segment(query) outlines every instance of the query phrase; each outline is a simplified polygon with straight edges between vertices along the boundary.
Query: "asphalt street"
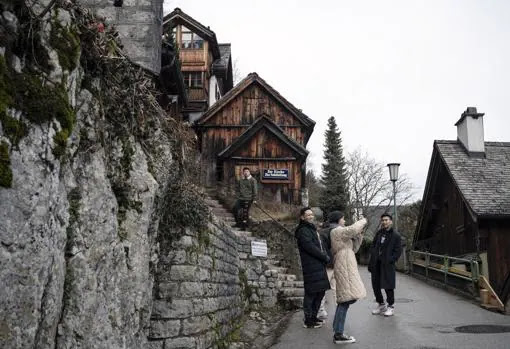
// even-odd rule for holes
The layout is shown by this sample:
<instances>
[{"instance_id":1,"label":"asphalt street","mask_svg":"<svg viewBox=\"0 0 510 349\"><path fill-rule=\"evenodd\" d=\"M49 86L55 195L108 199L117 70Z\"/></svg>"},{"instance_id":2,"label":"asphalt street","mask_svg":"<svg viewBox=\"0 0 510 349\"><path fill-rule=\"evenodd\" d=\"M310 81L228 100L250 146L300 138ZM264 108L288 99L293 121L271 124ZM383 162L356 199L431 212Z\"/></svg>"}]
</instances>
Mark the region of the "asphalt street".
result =
<instances>
[{"instance_id":1,"label":"asphalt street","mask_svg":"<svg viewBox=\"0 0 510 349\"><path fill-rule=\"evenodd\" d=\"M346 334L354 336L357 343L349 344L334 344L332 340L333 335L332 326L336 305L333 291L327 291L328 320L321 329L304 329L302 311L296 312L292 317L288 326L273 349L330 348L338 347L361 348L435 349L458 348L510 349L510 332L503 333L459 333L454 329L459 326L474 325L492 325L505 326L510 331L510 317L485 310L470 300L429 285L424 282L403 274L397 274L397 288L395 292L395 316L386 318L379 315L372 315L371 311L375 306L375 300L370 285L370 275L364 266L359 268L368 296L352 305L347 315L345 330Z\"/></svg>"}]
</instances>

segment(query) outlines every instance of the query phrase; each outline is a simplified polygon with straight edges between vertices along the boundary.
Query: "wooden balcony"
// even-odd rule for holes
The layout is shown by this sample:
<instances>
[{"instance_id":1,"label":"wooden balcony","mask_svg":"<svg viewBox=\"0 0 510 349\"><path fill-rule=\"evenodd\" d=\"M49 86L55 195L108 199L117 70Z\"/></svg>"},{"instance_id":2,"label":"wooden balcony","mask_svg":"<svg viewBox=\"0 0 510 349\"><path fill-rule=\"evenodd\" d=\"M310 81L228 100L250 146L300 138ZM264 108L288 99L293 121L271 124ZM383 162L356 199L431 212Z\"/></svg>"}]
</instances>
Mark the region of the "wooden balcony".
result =
<instances>
[{"instance_id":1,"label":"wooden balcony","mask_svg":"<svg viewBox=\"0 0 510 349\"><path fill-rule=\"evenodd\" d=\"M200 101L207 100L207 96L206 91L204 88L188 88L187 93L188 91L188 99L191 101Z\"/></svg>"}]
</instances>

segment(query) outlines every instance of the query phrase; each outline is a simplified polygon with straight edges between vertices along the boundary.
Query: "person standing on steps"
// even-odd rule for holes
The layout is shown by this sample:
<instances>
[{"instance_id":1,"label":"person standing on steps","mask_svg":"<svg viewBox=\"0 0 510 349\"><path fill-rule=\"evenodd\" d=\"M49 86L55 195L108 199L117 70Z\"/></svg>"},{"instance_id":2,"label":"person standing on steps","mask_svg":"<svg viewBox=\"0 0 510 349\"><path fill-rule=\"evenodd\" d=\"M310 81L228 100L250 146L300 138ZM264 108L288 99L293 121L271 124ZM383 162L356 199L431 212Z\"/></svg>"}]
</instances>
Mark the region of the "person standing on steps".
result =
<instances>
[{"instance_id":1,"label":"person standing on steps","mask_svg":"<svg viewBox=\"0 0 510 349\"><path fill-rule=\"evenodd\" d=\"M360 276L356 259L355 254L359 249L363 240L363 230L367 223L366 217L360 220L350 226L346 227L343 213L339 212L338 226L331 230L330 235L333 257L334 255L334 275L336 286L336 298L337 306L333 326L334 335L333 340L335 344L353 343L357 340L353 337L345 334L344 330L347 311L351 305L359 299L366 297L366 290Z\"/></svg>"},{"instance_id":2,"label":"person standing on steps","mask_svg":"<svg viewBox=\"0 0 510 349\"><path fill-rule=\"evenodd\" d=\"M339 226L340 225L340 221L343 217L343 213L340 211L333 211L328 214L327 218L327 222L320 231L320 234L329 257L331 261L326 265L328 278L332 290L335 290L334 272L333 269L333 257L331 249L331 243L330 234L331 230ZM326 320L328 315L325 304L326 302L326 298L325 296L321 302L318 314L318 318L322 320Z\"/></svg>"},{"instance_id":3,"label":"person standing on steps","mask_svg":"<svg viewBox=\"0 0 510 349\"><path fill-rule=\"evenodd\" d=\"M400 235L392 229L392 216L386 213L381 216L381 229L378 230L373 240L370 250L370 257L368 270L371 274L371 279L373 291L378 305L376 309L372 310L372 314L377 315L382 314L385 316L390 316L394 315L394 291L396 284L396 271L395 264L398 260L402 251ZM385 289L387 304L384 301L381 289Z\"/></svg>"},{"instance_id":4,"label":"person standing on steps","mask_svg":"<svg viewBox=\"0 0 510 349\"><path fill-rule=\"evenodd\" d=\"M234 206L233 211L236 223L234 226L237 227L243 227L243 214L241 210L244 206L246 210L244 215L246 218L249 217L249 211L252 203L256 203L257 191L257 181L251 175L250 169L246 166L243 170L243 174L241 178L237 183L236 188L236 195L237 199Z\"/></svg>"},{"instance_id":5,"label":"person standing on steps","mask_svg":"<svg viewBox=\"0 0 510 349\"><path fill-rule=\"evenodd\" d=\"M300 210L300 221L298 226L295 231L295 236L300 254L305 292L303 301L304 323L304 328L318 328L322 326L323 322L318 319L317 315L320 305L325 293L330 287L325 265L329 262L329 258L317 229L313 222L314 218L313 212L308 206Z\"/></svg>"}]
</instances>

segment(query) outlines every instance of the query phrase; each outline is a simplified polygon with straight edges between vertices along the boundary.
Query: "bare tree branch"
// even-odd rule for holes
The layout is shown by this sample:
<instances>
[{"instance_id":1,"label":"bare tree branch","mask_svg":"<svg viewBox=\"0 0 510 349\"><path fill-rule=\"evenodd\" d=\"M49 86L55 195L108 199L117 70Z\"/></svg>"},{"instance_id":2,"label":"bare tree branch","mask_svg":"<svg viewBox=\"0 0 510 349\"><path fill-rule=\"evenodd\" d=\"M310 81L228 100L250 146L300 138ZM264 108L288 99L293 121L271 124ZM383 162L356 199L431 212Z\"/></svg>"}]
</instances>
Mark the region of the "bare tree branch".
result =
<instances>
[{"instance_id":1,"label":"bare tree branch","mask_svg":"<svg viewBox=\"0 0 510 349\"><path fill-rule=\"evenodd\" d=\"M354 211L354 218L359 219L361 215L370 216L384 206L387 211L391 206L393 198L393 187L386 174L386 165L383 164L370 157L368 153L359 148L348 154L346 163L347 167L350 195L350 206ZM413 197L413 192L414 188L409 178L406 174L401 174L399 179L396 183L396 187L397 201L399 206L403 205Z\"/></svg>"}]
</instances>

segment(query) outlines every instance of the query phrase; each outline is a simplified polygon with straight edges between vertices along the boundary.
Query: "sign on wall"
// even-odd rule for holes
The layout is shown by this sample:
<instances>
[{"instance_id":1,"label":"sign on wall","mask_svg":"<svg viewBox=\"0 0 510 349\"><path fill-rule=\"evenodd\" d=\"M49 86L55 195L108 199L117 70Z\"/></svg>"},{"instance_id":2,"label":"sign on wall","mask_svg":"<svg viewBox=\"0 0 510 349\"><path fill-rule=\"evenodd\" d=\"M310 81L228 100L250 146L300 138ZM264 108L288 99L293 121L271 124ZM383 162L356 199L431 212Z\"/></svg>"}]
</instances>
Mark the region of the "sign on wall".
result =
<instances>
[{"instance_id":1,"label":"sign on wall","mask_svg":"<svg viewBox=\"0 0 510 349\"><path fill-rule=\"evenodd\" d=\"M289 170L287 169L264 169L262 175L262 179L269 180L289 180Z\"/></svg>"},{"instance_id":2,"label":"sign on wall","mask_svg":"<svg viewBox=\"0 0 510 349\"><path fill-rule=\"evenodd\" d=\"M267 257L267 244L266 240L263 240L259 241L251 241L251 254L254 256L263 257Z\"/></svg>"}]
</instances>

